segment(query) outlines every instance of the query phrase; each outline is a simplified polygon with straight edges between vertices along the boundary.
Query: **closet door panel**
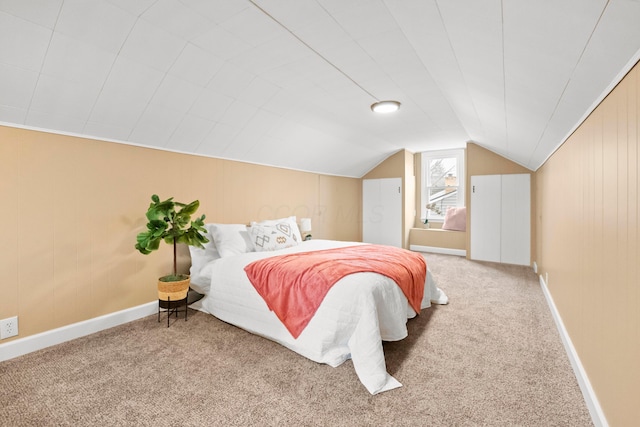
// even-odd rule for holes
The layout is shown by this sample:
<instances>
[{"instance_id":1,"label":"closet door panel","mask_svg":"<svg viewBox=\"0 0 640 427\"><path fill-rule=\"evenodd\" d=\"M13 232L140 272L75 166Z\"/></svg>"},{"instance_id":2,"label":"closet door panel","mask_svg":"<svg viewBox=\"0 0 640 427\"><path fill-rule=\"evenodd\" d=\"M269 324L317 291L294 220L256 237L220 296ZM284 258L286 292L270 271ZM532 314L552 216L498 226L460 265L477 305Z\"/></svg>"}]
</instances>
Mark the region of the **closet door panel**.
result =
<instances>
[{"instance_id":1,"label":"closet door panel","mask_svg":"<svg viewBox=\"0 0 640 427\"><path fill-rule=\"evenodd\" d=\"M530 174L512 174L502 176L501 218L502 216L501 231L501 262L511 264L526 265L530 265Z\"/></svg>"},{"instance_id":2,"label":"closet door panel","mask_svg":"<svg viewBox=\"0 0 640 427\"><path fill-rule=\"evenodd\" d=\"M501 179L500 175L480 175L471 177L471 215L470 220L471 238L470 258L476 260L498 262L501 260L501 205L502 201L501 190Z\"/></svg>"},{"instance_id":3,"label":"closet door panel","mask_svg":"<svg viewBox=\"0 0 640 427\"><path fill-rule=\"evenodd\" d=\"M402 247L402 182L401 178L386 178L382 179L367 179L363 180L363 242L370 243Z\"/></svg>"}]
</instances>

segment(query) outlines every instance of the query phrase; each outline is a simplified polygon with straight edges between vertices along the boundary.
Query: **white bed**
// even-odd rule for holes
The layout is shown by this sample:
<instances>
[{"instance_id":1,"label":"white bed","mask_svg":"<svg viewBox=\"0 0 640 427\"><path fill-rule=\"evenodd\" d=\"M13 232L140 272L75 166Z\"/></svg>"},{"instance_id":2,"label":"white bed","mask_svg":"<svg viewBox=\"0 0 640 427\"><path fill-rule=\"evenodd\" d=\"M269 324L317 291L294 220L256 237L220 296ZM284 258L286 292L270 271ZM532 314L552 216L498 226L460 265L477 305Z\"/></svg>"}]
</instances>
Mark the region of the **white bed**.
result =
<instances>
[{"instance_id":1,"label":"white bed","mask_svg":"<svg viewBox=\"0 0 640 427\"><path fill-rule=\"evenodd\" d=\"M295 340L257 292L246 275L244 267L254 261L271 256L357 245L361 243L320 240L302 241L289 248L256 252L249 247L217 257L194 263L191 270L192 288L206 296L191 307L213 315L219 319L276 342L309 359L335 367L351 358L360 381L372 395L402 386L399 382L387 373L382 345L382 341L396 341L407 337L406 321L416 315L400 288L390 279L385 276L371 272L351 274L338 281L330 290L310 322ZM444 304L448 302L447 296L437 288L428 269L421 308L427 308L433 303ZM223 247L223 242L217 238L216 243Z\"/></svg>"}]
</instances>

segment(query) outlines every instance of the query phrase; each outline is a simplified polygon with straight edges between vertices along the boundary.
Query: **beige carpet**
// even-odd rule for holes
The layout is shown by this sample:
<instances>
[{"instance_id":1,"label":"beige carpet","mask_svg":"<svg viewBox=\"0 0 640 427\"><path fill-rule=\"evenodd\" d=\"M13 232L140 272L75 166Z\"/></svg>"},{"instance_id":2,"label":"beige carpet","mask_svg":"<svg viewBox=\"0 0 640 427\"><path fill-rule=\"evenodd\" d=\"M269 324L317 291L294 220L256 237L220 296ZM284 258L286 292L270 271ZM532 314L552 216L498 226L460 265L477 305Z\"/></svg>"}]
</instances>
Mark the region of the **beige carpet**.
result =
<instances>
[{"instance_id":1,"label":"beige carpet","mask_svg":"<svg viewBox=\"0 0 640 427\"><path fill-rule=\"evenodd\" d=\"M249 426L588 426L592 423L537 280L531 269L467 261L460 257L425 254L438 285L450 296L450 305L432 307L408 323L409 338L384 345L388 370L405 386L373 397L359 383L350 360L337 368L316 364L270 341L245 332L200 312L191 311L187 323L182 318L167 328L153 316L5 362L0 363L0 425L13 426L172 426Z\"/></svg>"}]
</instances>

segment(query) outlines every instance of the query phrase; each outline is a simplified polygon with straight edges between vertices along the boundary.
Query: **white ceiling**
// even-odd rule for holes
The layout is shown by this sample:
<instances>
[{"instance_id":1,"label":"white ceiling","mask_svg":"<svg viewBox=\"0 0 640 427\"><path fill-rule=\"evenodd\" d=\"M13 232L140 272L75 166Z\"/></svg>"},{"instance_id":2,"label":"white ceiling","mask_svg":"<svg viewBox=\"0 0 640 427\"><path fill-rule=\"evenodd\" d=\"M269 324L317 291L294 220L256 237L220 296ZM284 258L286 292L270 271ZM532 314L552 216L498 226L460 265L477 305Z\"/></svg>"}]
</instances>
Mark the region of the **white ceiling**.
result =
<instances>
[{"instance_id":1,"label":"white ceiling","mask_svg":"<svg viewBox=\"0 0 640 427\"><path fill-rule=\"evenodd\" d=\"M197 0L0 0L0 122L178 151L337 175L360 177L386 157L403 148L413 152L464 146L467 141L475 142L535 171L639 56L640 48L640 0ZM394 99L403 103L399 113L378 116L369 110L373 101Z\"/></svg>"}]
</instances>

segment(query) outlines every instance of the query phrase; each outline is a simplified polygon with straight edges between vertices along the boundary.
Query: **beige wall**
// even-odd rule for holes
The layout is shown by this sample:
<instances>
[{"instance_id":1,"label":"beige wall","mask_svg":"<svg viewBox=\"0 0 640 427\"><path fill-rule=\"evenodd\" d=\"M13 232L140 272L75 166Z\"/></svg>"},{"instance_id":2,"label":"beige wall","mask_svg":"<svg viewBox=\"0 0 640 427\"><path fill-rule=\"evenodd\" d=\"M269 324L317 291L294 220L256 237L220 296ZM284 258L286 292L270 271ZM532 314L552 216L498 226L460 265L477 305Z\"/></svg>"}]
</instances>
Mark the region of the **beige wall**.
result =
<instances>
[{"instance_id":1,"label":"beige wall","mask_svg":"<svg viewBox=\"0 0 640 427\"><path fill-rule=\"evenodd\" d=\"M165 244L160 251L144 256L134 250L135 237L145 226L145 214L152 193L186 202L199 199L201 204L198 214L207 214L206 222L245 223L250 221L294 215L312 218L313 237L357 241L361 240L361 183L359 179L335 177L197 156L0 126L0 196L3 200L0 221L4 226L0 255L1 286L0 319L19 315L20 338L156 300L156 279L170 271L172 258L169 246ZM188 252L184 247L182 269L188 269Z\"/></svg>"},{"instance_id":2,"label":"beige wall","mask_svg":"<svg viewBox=\"0 0 640 427\"><path fill-rule=\"evenodd\" d=\"M548 274L548 287L610 426L636 426L640 417L640 295L639 172L638 136L640 117L640 69L637 65L537 173L537 258L540 272L544 278Z\"/></svg>"},{"instance_id":3,"label":"beige wall","mask_svg":"<svg viewBox=\"0 0 640 427\"><path fill-rule=\"evenodd\" d=\"M402 227L403 232L402 241L403 248L408 248L410 231L413 226L415 219L415 193L416 189L415 184L416 180L414 174L414 154L406 150L402 150L392 155L365 175L362 179L402 178L403 192L403 205L402 216L403 220Z\"/></svg>"},{"instance_id":4,"label":"beige wall","mask_svg":"<svg viewBox=\"0 0 640 427\"><path fill-rule=\"evenodd\" d=\"M414 153L414 168L415 184L414 201L414 205L416 208L416 213L414 217L412 227L415 228L422 228L423 226L420 216L421 216L422 202L421 198L422 190L422 153Z\"/></svg>"},{"instance_id":5,"label":"beige wall","mask_svg":"<svg viewBox=\"0 0 640 427\"><path fill-rule=\"evenodd\" d=\"M536 226L535 222L536 202L534 195L536 187L536 178L534 173L530 170L474 143L468 143L465 152L466 177L465 181L466 185L465 204L467 207L467 230L470 230L471 214L473 207L470 202L471 198L471 176L478 175L519 174L524 174L526 173L531 175L531 247L530 252L532 257L534 257L536 246ZM470 243L471 233L469 232L466 237L467 241L467 248L471 247ZM467 259L471 256L470 251L467 251Z\"/></svg>"},{"instance_id":6,"label":"beige wall","mask_svg":"<svg viewBox=\"0 0 640 427\"><path fill-rule=\"evenodd\" d=\"M441 230L441 224L433 223L434 227L429 229L419 228L415 228L411 229L410 238L410 244L414 245L441 248L445 249L466 250L466 232L461 231Z\"/></svg>"},{"instance_id":7,"label":"beige wall","mask_svg":"<svg viewBox=\"0 0 640 427\"><path fill-rule=\"evenodd\" d=\"M414 225L416 216L416 179L414 157L415 154L403 149L404 161L404 185L403 200L404 204L403 209L403 237L404 247L408 249L409 247L411 229Z\"/></svg>"}]
</instances>

